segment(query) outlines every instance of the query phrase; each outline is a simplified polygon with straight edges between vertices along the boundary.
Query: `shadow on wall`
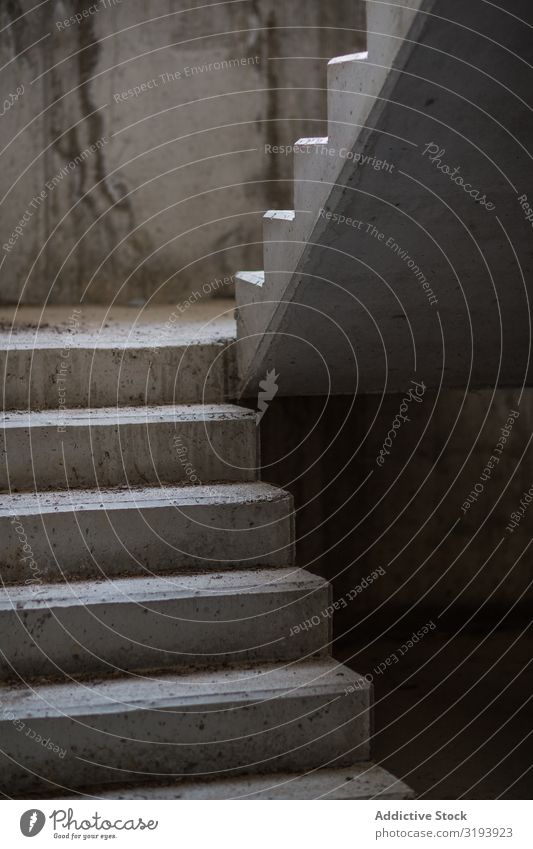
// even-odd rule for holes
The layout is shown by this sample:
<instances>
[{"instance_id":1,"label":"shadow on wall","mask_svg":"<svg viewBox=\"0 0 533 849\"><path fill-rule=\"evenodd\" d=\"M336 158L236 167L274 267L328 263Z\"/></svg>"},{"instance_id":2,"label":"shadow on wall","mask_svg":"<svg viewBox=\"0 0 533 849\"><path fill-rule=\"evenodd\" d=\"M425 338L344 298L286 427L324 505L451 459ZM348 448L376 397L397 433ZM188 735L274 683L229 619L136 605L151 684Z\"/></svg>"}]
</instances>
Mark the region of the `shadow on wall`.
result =
<instances>
[{"instance_id":1,"label":"shadow on wall","mask_svg":"<svg viewBox=\"0 0 533 849\"><path fill-rule=\"evenodd\" d=\"M32 4L15 0L0 9L1 27L28 12L8 30L0 49L2 66L20 54L4 71L4 90L21 93L2 119L7 147L0 172L0 191L5 200L1 239L4 256L2 302L73 302L81 298L95 302L170 301L183 296L204 281L231 275L241 267L261 267L261 215L267 208L291 206L292 157L265 153L265 144L289 145L302 135L324 135L326 63L331 56L362 49L365 42L363 0L341 0L333 5L296 0L284 5L267 0L197 6L171 0L149 9L144 0L101 0L96 5L74 0L52 3L30 12ZM39 46L24 54L23 50L40 39Z\"/></svg>"}]
</instances>

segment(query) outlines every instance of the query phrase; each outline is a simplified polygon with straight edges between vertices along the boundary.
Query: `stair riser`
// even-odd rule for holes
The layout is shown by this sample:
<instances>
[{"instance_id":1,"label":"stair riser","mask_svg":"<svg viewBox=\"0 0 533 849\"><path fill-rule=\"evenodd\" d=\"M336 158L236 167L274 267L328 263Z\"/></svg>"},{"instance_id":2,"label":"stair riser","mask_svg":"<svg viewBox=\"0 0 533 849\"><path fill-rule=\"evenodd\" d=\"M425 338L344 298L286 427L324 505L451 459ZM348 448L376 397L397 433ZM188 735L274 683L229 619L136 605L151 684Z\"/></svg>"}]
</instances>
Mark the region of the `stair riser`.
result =
<instances>
[{"instance_id":1,"label":"stair riser","mask_svg":"<svg viewBox=\"0 0 533 849\"><path fill-rule=\"evenodd\" d=\"M36 718L17 710L17 715L0 715L0 788L11 795L43 787L43 777L67 789L92 784L123 783L127 781L165 780L188 775L236 774L249 771L271 772L284 769L305 770L325 765L335 759L335 767L368 759L370 691L362 689L344 696L342 689L335 695L330 691L299 693L267 700L227 697L209 705L187 703L127 710L111 703L96 714L76 714L75 718L66 717ZM36 741L36 735L59 749L55 754Z\"/></svg>"},{"instance_id":2,"label":"stair riser","mask_svg":"<svg viewBox=\"0 0 533 849\"><path fill-rule=\"evenodd\" d=\"M0 537L3 541L0 557L1 574L5 583L37 583L77 577L90 579L107 575L158 573L182 569L207 568L217 566L228 568L238 564L248 567L263 565L281 566L292 563L293 555L291 501L288 497L272 501L220 503L173 507L166 504L135 510L133 490L131 507L110 509L88 507L82 510L67 510L19 515L14 521L12 516L0 516Z\"/></svg>"},{"instance_id":3,"label":"stair riser","mask_svg":"<svg viewBox=\"0 0 533 849\"><path fill-rule=\"evenodd\" d=\"M246 305L242 310L236 309L236 318L238 330L239 342L237 343L238 355L240 359L241 352L242 336L262 334L264 329L262 322L258 318L258 314L257 310L262 306L263 300L268 300L268 295L264 286L241 278L237 275L235 286L236 300L237 304L241 303ZM269 305L265 305L262 309L267 310ZM274 305L270 305L270 310L273 311Z\"/></svg>"},{"instance_id":4,"label":"stair riser","mask_svg":"<svg viewBox=\"0 0 533 849\"><path fill-rule=\"evenodd\" d=\"M62 347L0 350L0 371L1 377L0 399L4 410L47 409L181 403L218 401L234 397L234 350L223 342L185 347L178 346L110 348L71 348L62 353Z\"/></svg>"},{"instance_id":5,"label":"stair riser","mask_svg":"<svg viewBox=\"0 0 533 849\"><path fill-rule=\"evenodd\" d=\"M367 54L358 54L360 58L341 62L331 61L328 66L328 137L330 146L338 152L338 174L346 162L346 156L351 150L375 102L375 98L379 93L386 74L384 70L374 67L363 57Z\"/></svg>"},{"instance_id":6,"label":"stair riser","mask_svg":"<svg viewBox=\"0 0 533 849\"><path fill-rule=\"evenodd\" d=\"M317 626L290 634L294 625L310 620L317 610L324 610L329 602L329 587L325 585L309 592L309 588L286 591L237 594L171 599L133 603L123 602L47 607L30 610L4 610L0 612L0 644L4 648L0 663L0 680L14 679L15 672L24 679L36 676L59 676L63 674L99 674L145 668L163 668L185 664L212 665L227 663L284 661L326 652L329 644L329 620L322 615Z\"/></svg>"},{"instance_id":7,"label":"stair riser","mask_svg":"<svg viewBox=\"0 0 533 849\"><path fill-rule=\"evenodd\" d=\"M320 209L324 206L331 191L337 175L343 163L339 159L335 150L331 147L327 138L320 142L316 141L296 146L294 152L294 203L297 214L301 214L305 211L312 213L313 221Z\"/></svg>"},{"instance_id":8,"label":"stair riser","mask_svg":"<svg viewBox=\"0 0 533 849\"><path fill-rule=\"evenodd\" d=\"M406 37L415 18L416 12L422 5L421 0L404 0L401 4L387 4L373 3L367 4L367 41L370 61L384 65L386 70L393 62L402 44L402 40Z\"/></svg>"},{"instance_id":9,"label":"stair riser","mask_svg":"<svg viewBox=\"0 0 533 849\"><path fill-rule=\"evenodd\" d=\"M257 428L254 418L201 422L155 422L117 425L115 414L108 424L75 425L65 421L64 432L54 425L46 426L9 428L0 433L0 488L14 490L77 487L101 487L183 482L197 485L215 481L244 481L257 479Z\"/></svg>"},{"instance_id":10,"label":"stair riser","mask_svg":"<svg viewBox=\"0 0 533 849\"><path fill-rule=\"evenodd\" d=\"M281 283L285 279L289 280L305 247L304 241L314 222L314 216L303 213L292 221L281 218L268 217L266 214L263 219L264 261L264 268L269 292L283 292L287 284ZM271 276L273 280L274 290L271 290ZM273 299L277 296L273 293Z\"/></svg>"},{"instance_id":11,"label":"stair riser","mask_svg":"<svg viewBox=\"0 0 533 849\"><path fill-rule=\"evenodd\" d=\"M235 290L236 304L242 306L235 311L238 341L236 347L237 359L239 371L239 378L243 379L251 362L277 304L269 298L267 287L236 276Z\"/></svg>"}]
</instances>

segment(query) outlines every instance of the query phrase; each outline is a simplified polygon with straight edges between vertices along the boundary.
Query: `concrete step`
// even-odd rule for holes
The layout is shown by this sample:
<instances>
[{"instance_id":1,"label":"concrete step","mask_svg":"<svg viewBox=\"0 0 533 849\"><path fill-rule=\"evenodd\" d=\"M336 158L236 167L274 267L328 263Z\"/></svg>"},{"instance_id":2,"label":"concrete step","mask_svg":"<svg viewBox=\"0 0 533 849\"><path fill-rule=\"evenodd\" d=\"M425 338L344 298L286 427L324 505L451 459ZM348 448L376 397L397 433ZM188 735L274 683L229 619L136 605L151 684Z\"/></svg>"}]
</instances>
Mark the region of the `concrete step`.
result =
<instances>
[{"instance_id":1,"label":"concrete step","mask_svg":"<svg viewBox=\"0 0 533 849\"><path fill-rule=\"evenodd\" d=\"M164 800L169 799L215 800L219 799L250 800L314 800L323 799L354 800L377 799L381 800L412 799L414 795L408 786L381 767L371 762L362 762L346 767L315 770L304 774L278 773L267 775L256 774L200 782L187 780L170 784L130 785L126 787L113 787L102 791L87 789L83 795L104 799L129 799Z\"/></svg>"},{"instance_id":2,"label":"concrete step","mask_svg":"<svg viewBox=\"0 0 533 849\"><path fill-rule=\"evenodd\" d=\"M347 766L355 760L368 760L369 719L371 688L367 681L329 658L296 662L288 666L258 665L141 677L110 678L89 683L45 684L32 687L1 686L0 743L0 789L11 795L41 787L46 781L66 789L87 785L149 780L168 781L184 776L218 776L242 772L303 771L322 766Z\"/></svg>"},{"instance_id":3,"label":"concrete step","mask_svg":"<svg viewBox=\"0 0 533 849\"><path fill-rule=\"evenodd\" d=\"M327 103L328 123L328 135L331 145L337 148L342 159L344 147L350 152L378 97L388 97L387 92L382 90L393 67L400 49L409 50L409 41L404 41L415 19L422 0L403 0L401 4L373 2L366 4L367 18L367 52L334 57L328 64L328 99Z\"/></svg>"},{"instance_id":4,"label":"concrete step","mask_svg":"<svg viewBox=\"0 0 533 849\"><path fill-rule=\"evenodd\" d=\"M314 218L311 213L303 212L299 215L293 210L270 210L263 215L264 265L265 277L271 297L278 300L282 297L305 246L305 240L314 222Z\"/></svg>"},{"instance_id":5,"label":"concrete step","mask_svg":"<svg viewBox=\"0 0 533 849\"><path fill-rule=\"evenodd\" d=\"M213 402L235 398L235 367L233 303L227 299L209 299L209 291L201 288L181 303L149 307L101 307L95 306L61 307L4 307L0 309L0 400L3 410L54 409L60 408L174 404Z\"/></svg>"},{"instance_id":6,"label":"concrete step","mask_svg":"<svg viewBox=\"0 0 533 849\"><path fill-rule=\"evenodd\" d=\"M368 60L368 53L364 52L335 57L328 62L327 71L327 104L329 145L337 152L337 174L342 169L379 93L383 81L380 76L380 70L372 66Z\"/></svg>"},{"instance_id":7,"label":"concrete step","mask_svg":"<svg viewBox=\"0 0 533 849\"><path fill-rule=\"evenodd\" d=\"M258 433L254 411L230 405L206 405L52 410L33 412L9 412L0 417L0 489L16 490L73 487L105 487L180 482L200 484L204 481L254 480L257 476L257 451Z\"/></svg>"},{"instance_id":8,"label":"concrete step","mask_svg":"<svg viewBox=\"0 0 533 849\"><path fill-rule=\"evenodd\" d=\"M0 679L6 680L17 675L23 680L36 676L86 675L145 668L160 668L188 664L203 665L252 661L280 661L326 652L329 642L329 615L319 615L310 627L298 628L327 609L330 597L329 583L301 569L284 568L186 574L49 585L4 587L0 592Z\"/></svg>"},{"instance_id":9,"label":"concrete step","mask_svg":"<svg viewBox=\"0 0 533 849\"><path fill-rule=\"evenodd\" d=\"M172 344L158 344L154 349L150 344L110 343L79 344L64 350L65 340L55 335L56 344L45 345L41 340L36 347L25 347L18 344L0 348L0 372L3 376L0 399L4 409L39 409L144 405L222 401L235 396L231 378L234 370L233 349L229 343L217 341L186 345Z\"/></svg>"},{"instance_id":10,"label":"concrete step","mask_svg":"<svg viewBox=\"0 0 533 849\"><path fill-rule=\"evenodd\" d=\"M74 578L84 579L106 576L158 573L184 569L218 568L291 565L293 558L293 527L292 498L287 492L263 483L196 485L97 490L93 489L0 495L0 537L3 542L0 554L0 569L4 584L29 583L36 586L41 583Z\"/></svg>"}]
</instances>

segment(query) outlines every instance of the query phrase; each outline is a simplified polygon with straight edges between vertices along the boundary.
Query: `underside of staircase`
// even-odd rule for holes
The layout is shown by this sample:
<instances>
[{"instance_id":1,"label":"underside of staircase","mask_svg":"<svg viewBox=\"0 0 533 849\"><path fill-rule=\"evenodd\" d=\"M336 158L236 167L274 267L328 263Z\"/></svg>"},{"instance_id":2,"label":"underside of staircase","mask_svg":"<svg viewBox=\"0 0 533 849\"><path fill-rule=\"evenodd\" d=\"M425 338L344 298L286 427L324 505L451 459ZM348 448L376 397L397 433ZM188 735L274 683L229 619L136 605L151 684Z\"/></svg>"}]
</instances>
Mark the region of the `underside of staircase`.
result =
<instances>
[{"instance_id":1,"label":"underside of staircase","mask_svg":"<svg viewBox=\"0 0 533 849\"><path fill-rule=\"evenodd\" d=\"M3 310L0 349L3 393L0 596L0 790L9 797L78 795L105 798L407 798L410 789L370 760L372 685L331 658L328 582L294 565L295 530L291 495L259 480L259 444L256 412L233 404L236 393L235 329L232 303L216 301L193 308L168 330L164 308L141 311L91 308L74 314L67 308Z\"/></svg>"},{"instance_id":2,"label":"underside of staircase","mask_svg":"<svg viewBox=\"0 0 533 849\"><path fill-rule=\"evenodd\" d=\"M327 67L327 136L302 138L293 144L293 209L267 211L263 221L263 268L239 273L236 288L241 397L254 397L265 374L273 369L282 376L278 393L290 396L402 393L411 380L422 380L430 390L521 386L533 380L530 352L530 224L521 205L533 194L529 151L524 141L531 137L533 125L525 74L532 61L532 42L524 22L531 8L525 0L502 4L441 0L367 0L367 50L331 59Z\"/></svg>"},{"instance_id":3,"label":"underside of staircase","mask_svg":"<svg viewBox=\"0 0 533 849\"><path fill-rule=\"evenodd\" d=\"M342 193L347 173L358 173L365 164L375 177L374 163L380 162L386 172L392 165L373 156L367 137L372 131L366 125L375 112L385 111L392 83L401 75L391 68L405 65L435 0L404 0L401 4L369 0L366 4L367 51L332 58L327 64L327 137L304 137L293 143L293 209L266 211L263 220L263 270L238 272L236 282L239 382L241 396L255 396L264 373L279 366L284 374L282 393L296 395L354 394L359 389L375 392L378 384L371 368L358 369L361 348L366 348L370 359L376 359L374 339L362 346L363 321L357 307L365 300L361 288L361 270L356 261L355 230L348 226L348 246L339 251L337 233L320 274L303 262L312 250L321 250L324 235L319 227L339 218L333 214L335 193ZM337 280L342 259L349 267L348 282ZM349 195L360 207L359 194L350 186ZM379 324L385 320L388 311L380 307ZM317 291L317 301L312 301L309 292ZM321 258L313 258L317 268Z\"/></svg>"}]
</instances>

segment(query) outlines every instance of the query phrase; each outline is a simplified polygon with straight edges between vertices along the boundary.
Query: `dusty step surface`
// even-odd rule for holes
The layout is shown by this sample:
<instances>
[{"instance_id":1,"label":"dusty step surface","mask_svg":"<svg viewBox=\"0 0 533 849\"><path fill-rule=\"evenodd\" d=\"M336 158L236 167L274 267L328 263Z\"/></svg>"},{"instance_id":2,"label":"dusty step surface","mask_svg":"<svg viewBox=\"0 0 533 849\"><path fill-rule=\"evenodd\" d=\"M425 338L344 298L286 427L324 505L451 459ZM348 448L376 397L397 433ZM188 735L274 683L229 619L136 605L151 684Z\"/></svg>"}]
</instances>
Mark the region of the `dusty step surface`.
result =
<instances>
[{"instance_id":1,"label":"dusty step surface","mask_svg":"<svg viewBox=\"0 0 533 849\"><path fill-rule=\"evenodd\" d=\"M254 411L228 404L200 404L151 407L121 407L4 413L0 419L0 489L18 490L31 489L121 486L178 482L197 484L210 481L254 480L257 476L258 431Z\"/></svg>"},{"instance_id":2,"label":"dusty step surface","mask_svg":"<svg viewBox=\"0 0 533 849\"><path fill-rule=\"evenodd\" d=\"M118 575L152 573L184 569L264 565L283 566L293 562L293 527L292 498L287 492L264 483L234 483L197 486L170 486L96 490L90 489L0 495L0 536L3 542L0 552L0 567L4 583L36 584L67 578L89 578Z\"/></svg>"},{"instance_id":3,"label":"dusty step surface","mask_svg":"<svg viewBox=\"0 0 533 849\"><path fill-rule=\"evenodd\" d=\"M255 771L305 770L327 765L345 766L368 757L369 719L371 688L367 681L329 658L294 662L285 666L259 664L143 677L108 678L85 685L78 683L37 685L32 688L1 686L0 692L4 712L0 716L0 787L11 793L24 792L52 782L66 790L85 785L154 780L174 780L183 776L216 776Z\"/></svg>"},{"instance_id":4,"label":"dusty step surface","mask_svg":"<svg viewBox=\"0 0 533 849\"><path fill-rule=\"evenodd\" d=\"M171 784L152 784L104 789L88 788L84 791L84 796L105 799L191 799L206 800L229 799L239 800L254 799L311 800L328 799L351 800L378 799L412 799L413 794L409 787L381 767L371 762L362 762L346 767L318 769L307 773L275 773L271 775L256 774L205 781L195 781L185 780Z\"/></svg>"},{"instance_id":5,"label":"dusty step surface","mask_svg":"<svg viewBox=\"0 0 533 849\"><path fill-rule=\"evenodd\" d=\"M208 402L235 398L235 326L232 301L219 299L191 305L187 303L149 308L115 308L109 311L104 307L51 307L42 311L34 307L0 309L0 399L3 409L38 409Z\"/></svg>"},{"instance_id":6,"label":"dusty step surface","mask_svg":"<svg viewBox=\"0 0 533 849\"><path fill-rule=\"evenodd\" d=\"M326 610L330 597L329 583L301 569L281 568L186 574L49 585L4 587L0 592L0 678L43 676L80 675L189 664L208 665L249 661L278 661L326 651L329 644L329 618ZM300 629L317 611L326 611L312 628Z\"/></svg>"}]
</instances>

